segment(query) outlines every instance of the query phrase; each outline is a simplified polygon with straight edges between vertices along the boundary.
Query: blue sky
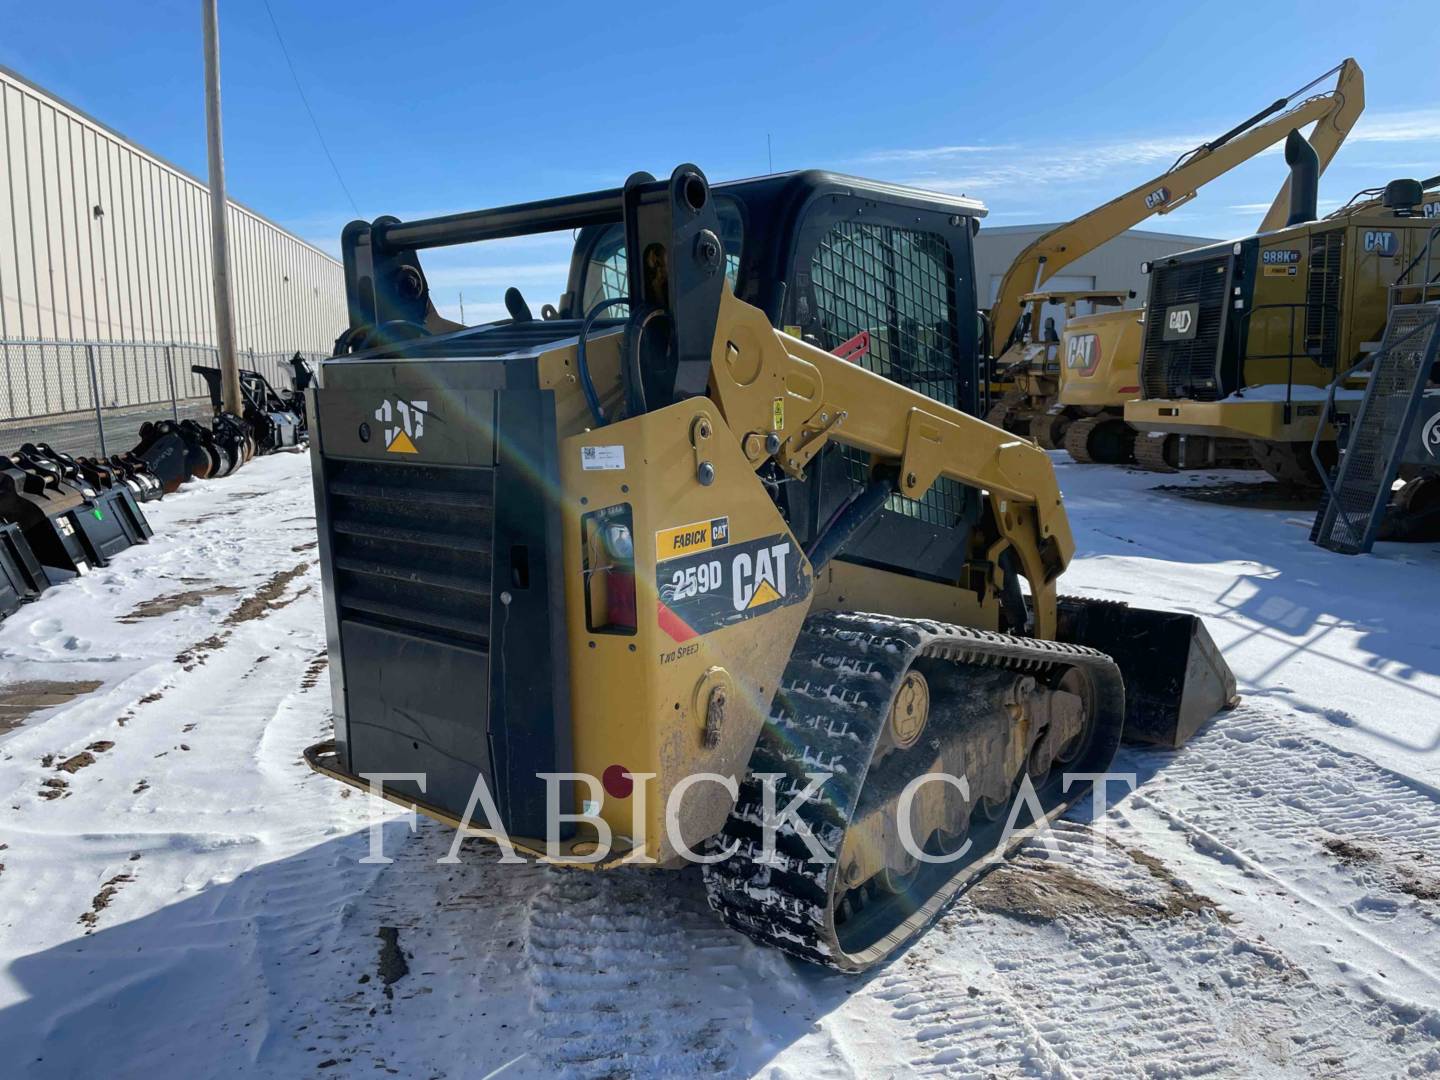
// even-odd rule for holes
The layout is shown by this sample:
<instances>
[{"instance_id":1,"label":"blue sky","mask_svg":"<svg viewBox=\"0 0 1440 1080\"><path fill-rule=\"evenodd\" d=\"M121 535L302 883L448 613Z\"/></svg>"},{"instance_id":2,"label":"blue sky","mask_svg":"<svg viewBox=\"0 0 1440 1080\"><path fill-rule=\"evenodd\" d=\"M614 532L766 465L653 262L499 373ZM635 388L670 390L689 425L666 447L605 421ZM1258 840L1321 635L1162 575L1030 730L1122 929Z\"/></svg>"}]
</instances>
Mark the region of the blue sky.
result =
<instances>
[{"instance_id":1,"label":"blue sky","mask_svg":"<svg viewBox=\"0 0 1440 1080\"><path fill-rule=\"evenodd\" d=\"M546 5L268 0L345 184L338 182L304 110L262 0L221 0L227 170L231 195L333 253L341 226L354 216L420 216L615 185L636 168L664 174L682 160L694 160L715 180L766 172L768 133L776 170L816 166L971 194L989 204L991 225L1065 220L1163 171L1180 152L1219 133L1351 55L1365 68L1367 112L1322 182L1322 209L1395 176L1440 174L1440 30L1432 1L1374 5L1215 0L1198 5L1053 4L865 3L611 6L554 2ZM0 3L0 61L200 176L205 167L198 1L25 3ZM566 237L513 242L426 259L437 298L450 311L464 289L470 322L494 311L506 284L519 284L539 307L563 278ZM1283 178L1283 162L1268 154L1208 186L1194 202L1146 228L1227 237L1251 231Z\"/></svg>"}]
</instances>

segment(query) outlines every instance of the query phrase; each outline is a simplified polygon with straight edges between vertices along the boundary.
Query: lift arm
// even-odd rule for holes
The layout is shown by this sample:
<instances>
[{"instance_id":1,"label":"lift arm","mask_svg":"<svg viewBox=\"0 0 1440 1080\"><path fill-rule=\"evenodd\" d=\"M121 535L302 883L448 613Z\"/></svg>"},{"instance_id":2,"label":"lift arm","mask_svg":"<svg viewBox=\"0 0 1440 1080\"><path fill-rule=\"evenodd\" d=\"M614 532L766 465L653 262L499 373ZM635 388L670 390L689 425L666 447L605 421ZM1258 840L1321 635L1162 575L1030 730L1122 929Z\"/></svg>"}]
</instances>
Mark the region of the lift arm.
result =
<instances>
[{"instance_id":1,"label":"lift arm","mask_svg":"<svg viewBox=\"0 0 1440 1080\"><path fill-rule=\"evenodd\" d=\"M969 415L772 328L761 311L736 299L726 286L721 296L711 361L711 392L748 460L757 469L772 457L786 474L799 478L818 452L832 440L870 453L877 464L894 467L894 492L919 500L942 475L986 494L995 528L983 545L997 556L1009 547L1030 587L1037 636L1054 637L1057 624L1055 581L1073 556L1074 544L1053 467L1045 451Z\"/></svg>"},{"instance_id":2,"label":"lift arm","mask_svg":"<svg viewBox=\"0 0 1440 1080\"><path fill-rule=\"evenodd\" d=\"M1317 153L1322 172L1338 150L1364 107L1363 72L1353 58L1348 60L1215 139L1184 154L1164 173L1099 207L1039 237L1015 258L1003 279L990 315L998 348L1010 339L1023 311L1023 296L1037 289L1067 265L1154 214L1167 214L1194 197L1199 188L1265 150L1294 130L1315 122L1310 141ZM1261 224L1261 232L1282 226L1287 212L1290 184L1288 177ZM1332 74L1337 80L1332 90L1306 98L1301 97Z\"/></svg>"}]
</instances>

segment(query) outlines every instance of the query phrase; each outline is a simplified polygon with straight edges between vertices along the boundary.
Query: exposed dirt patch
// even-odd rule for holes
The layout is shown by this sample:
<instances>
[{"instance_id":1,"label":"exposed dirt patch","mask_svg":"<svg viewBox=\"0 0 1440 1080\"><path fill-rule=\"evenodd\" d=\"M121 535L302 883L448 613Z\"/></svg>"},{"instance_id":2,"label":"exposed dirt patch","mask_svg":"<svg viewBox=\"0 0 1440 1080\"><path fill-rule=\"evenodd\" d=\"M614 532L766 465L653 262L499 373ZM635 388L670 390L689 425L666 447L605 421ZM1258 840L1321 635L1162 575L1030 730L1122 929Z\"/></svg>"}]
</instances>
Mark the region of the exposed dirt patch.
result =
<instances>
[{"instance_id":1,"label":"exposed dirt patch","mask_svg":"<svg viewBox=\"0 0 1440 1080\"><path fill-rule=\"evenodd\" d=\"M93 753L87 750L74 755L59 763L55 768L72 775L82 769L94 764L96 759Z\"/></svg>"},{"instance_id":2,"label":"exposed dirt patch","mask_svg":"<svg viewBox=\"0 0 1440 1080\"><path fill-rule=\"evenodd\" d=\"M318 540L300 544L292 547L292 552L297 553L303 552L315 549L318 545Z\"/></svg>"},{"instance_id":3,"label":"exposed dirt patch","mask_svg":"<svg viewBox=\"0 0 1440 1080\"><path fill-rule=\"evenodd\" d=\"M303 691L315 687L328 666L328 651L321 651L310 663L303 674L300 686Z\"/></svg>"},{"instance_id":4,"label":"exposed dirt patch","mask_svg":"<svg viewBox=\"0 0 1440 1080\"><path fill-rule=\"evenodd\" d=\"M1091 912L1138 920L1149 920L1159 917L1159 911L1114 891L1091 878L1079 875L1063 865L1039 859L999 865L976 884L968 894L971 903L980 910L1029 923L1042 923L1079 912Z\"/></svg>"},{"instance_id":5,"label":"exposed dirt patch","mask_svg":"<svg viewBox=\"0 0 1440 1080\"><path fill-rule=\"evenodd\" d=\"M1233 920L1227 913L1217 908L1215 901L1194 891L1189 885L1181 880L1159 859L1145 852L1132 848L1124 848L1126 854L1150 873L1153 878L1165 886L1167 890L1162 906L1163 914L1168 918L1175 918L1187 913L1212 913L1223 923L1230 924Z\"/></svg>"},{"instance_id":6,"label":"exposed dirt patch","mask_svg":"<svg viewBox=\"0 0 1440 1080\"><path fill-rule=\"evenodd\" d=\"M121 885L135 880L134 875L128 872L123 872L114 876L106 882L92 899L91 910L80 914L78 922L86 927L87 935L97 925L100 913L111 904Z\"/></svg>"},{"instance_id":7,"label":"exposed dirt patch","mask_svg":"<svg viewBox=\"0 0 1440 1080\"><path fill-rule=\"evenodd\" d=\"M1318 508L1321 490L1300 488L1274 481L1254 483L1236 481L1212 484L1180 485L1160 485L1152 490L1176 494L1186 499L1228 506L1238 506L1269 510L1312 510Z\"/></svg>"},{"instance_id":8,"label":"exposed dirt patch","mask_svg":"<svg viewBox=\"0 0 1440 1080\"><path fill-rule=\"evenodd\" d=\"M54 800L59 798L66 797L70 794L67 781L59 777L47 777L41 781L40 797L47 800Z\"/></svg>"},{"instance_id":9,"label":"exposed dirt patch","mask_svg":"<svg viewBox=\"0 0 1440 1080\"><path fill-rule=\"evenodd\" d=\"M1322 846L1343 863L1347 865L1354 865L1373 862L1378 858L1378 852L1339 837L1330 837L1322 840Z\"/></svg>"},{"instance_id":10,"label":"exposed dirt patch","mask_svg":"<svg viewBox=\"0 0 1440 1080\"><path fill-rule=\"evenodd\" d=\"M118 620L120 623L132 624L145 619L163 616L188 607L197 606L208 598L232 594L239 591L238 587L218 584L205 588L193 589L144 601Z\"/></svg>"},{"instance_id":11,"label":"exposed dirt patch","mask_svg":"<svg viewBox=\"0 0 1440 1080\"><path fill-rule=\"evenodd\" d=\"M115 743L109 740L99 740L87 745L86 749L93 752L100 753L106 752L114 747Z\"/></svg>"},{"instance_id":12,"label":"exposed dirt patch","mask_svg":"<svg viewBox=\"0 0 1440 1080\"><path fill-rule=\"evenodd\" d=\"M386 989L387 996L391 994L390 985L407 975L409 971L408 963L398 941L398 928L382 926L378 930L377 935L381 940L378 961L378 974Z\"/></svg>"},{"instance_id":13,"label":"exposed dirt patch","mask_svg":"<svg viewBox=\"0 0 1440 1080\"><path fill-rule=\"evenodd\" d=\"M45 680L30 680L6 684L0 688L0 734L9 731L17 727L34 712L66 703L100 688L102 682L94 680L60 681Z\"/></svg>"},{"instance_id":14,"label":"exposed dirt patch","mask_svg":"<svg viewBox=\"0 0 1440 1080\"><path fill-rule=\"evenodd\" d=\"M1433 902L1440 901L1440 879L1427 872L1423 852L1402 853L1398 858L1392 858L1374 848L1339 837L1327 837L1322 840L1322 847L1343 864L1352 867L1368 866L1373 868L1388 886L1419 900Z\"/></svg>"},{"instance_id":15,"label":"exposed dirt patch","mask_svg":"<svg viewBox=\"0 0 1440 1080\"><path fill-rule=\"evenodd\" d=\"M1063 864L1048 860L1028 859L1000 864L968 891L970 902L979 910L1030 923L1043 923L1082 913L1141 921L1169 920L1193 913L1211 913L1228 922L1228 917L1217 910L1215 902L1178 883L1165 865L1147 854L1126 850L1130 855L1166 888L1162 898L1128 896L1090 877L1081 875Z\"/></svg>"},{"instance_id":16,"label":"exposed dirt patch","mask_svg":"<svg viewBox=\"0 0 1440 1080\"><path fill-rule=\"evenodd\" d=\"M287 600L280 599L290 582L307 571L311 564L305 561L288 570L278 571L251 594L243 599L237 608L224 619L223 626L233 626L260 618L291 603L307 590L303 590Z\"/></svg>"},{"instance_id":17,"label":"exposed dirt patch","mask_svg":"<svg viewBox=\"0 0 1440 1080\"><path fill-rule=\"evenodd\" d=\"M187 672L204 663L208 654L222 647L229 636L228 632L214 634L184 650L176 656L175 661Z\"/></svg>"},{"instance_id":18,"label":"exposed dirt patch","mask_svg":"<svg viewBox=\"0 0 1440 1080\"><path fill-rule=\"evenodd\" d=\"M138 795L149 789L148 779L142 778L133 790L132 794Z\"/></svg>"}]
</instances>

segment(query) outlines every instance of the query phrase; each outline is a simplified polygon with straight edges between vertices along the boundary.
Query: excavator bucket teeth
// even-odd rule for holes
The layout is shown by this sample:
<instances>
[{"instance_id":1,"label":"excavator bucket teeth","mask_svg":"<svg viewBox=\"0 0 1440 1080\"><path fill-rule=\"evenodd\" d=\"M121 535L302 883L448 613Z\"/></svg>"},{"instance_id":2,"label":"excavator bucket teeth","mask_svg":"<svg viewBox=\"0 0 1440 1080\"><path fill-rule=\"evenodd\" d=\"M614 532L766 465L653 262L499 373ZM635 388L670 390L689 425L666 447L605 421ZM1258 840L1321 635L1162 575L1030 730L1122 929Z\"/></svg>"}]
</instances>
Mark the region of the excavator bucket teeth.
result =
<instances>
[{"instance_id":1,"label":"excavator bucket teeth","mask_svg":"<svg viewBox=\"0 0 1440 1080\"><path fill-rule=\"evenodd\" d=\"M1126 699L1125 741L1178 748L1216 714L1238 704L1235 677L1201 620L1196 616L1134 607L1118 602L1065 597L1059 600L1059 640L1098 649L1114 658L1124 678Z\"/></svg>"}]
</instances>

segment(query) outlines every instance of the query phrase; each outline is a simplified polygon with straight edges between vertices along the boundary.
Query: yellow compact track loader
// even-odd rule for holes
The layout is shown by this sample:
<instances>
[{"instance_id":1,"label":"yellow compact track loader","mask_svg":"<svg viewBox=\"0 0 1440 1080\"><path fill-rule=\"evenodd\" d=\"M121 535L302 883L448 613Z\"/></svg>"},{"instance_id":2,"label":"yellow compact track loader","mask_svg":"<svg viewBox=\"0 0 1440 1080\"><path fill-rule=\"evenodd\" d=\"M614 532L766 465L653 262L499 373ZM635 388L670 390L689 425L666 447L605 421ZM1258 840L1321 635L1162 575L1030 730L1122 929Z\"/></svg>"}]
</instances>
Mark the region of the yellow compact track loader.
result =
<instances>
[{"instance_id":1,"label":"yellow compact track loader","mask_svg":"<svg viewBox=\"0 0 1440 1080\"><path fill-rule=\"evenodd\" d=\"M687 164L662 181L637 173L622 188L422 221L353 222L342 235L350 324L310 394L312 449L335 711L335 738L306 751L312 768L453 825L467 823L533 857L600 870L636 862L674 869L701 857L710 904L734 928L804 959L856 972L891 954L997 855L1084 795L1122 736L1175 747L1234 696L1234 678L1195 618L1056 595L1075 545L1046 452L975 417L980 360L972 240L984 210L977 202L812 171L712 186ZM577 235L566 294L537 319L517 290L506 294L511 319L463 328L436 316L417 252L446 245L573 229Z\"/></svg>"}]
</instances>

